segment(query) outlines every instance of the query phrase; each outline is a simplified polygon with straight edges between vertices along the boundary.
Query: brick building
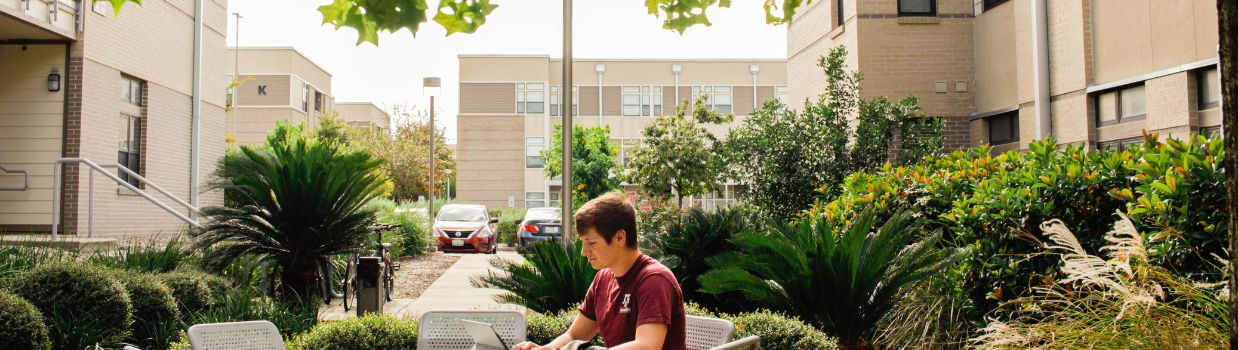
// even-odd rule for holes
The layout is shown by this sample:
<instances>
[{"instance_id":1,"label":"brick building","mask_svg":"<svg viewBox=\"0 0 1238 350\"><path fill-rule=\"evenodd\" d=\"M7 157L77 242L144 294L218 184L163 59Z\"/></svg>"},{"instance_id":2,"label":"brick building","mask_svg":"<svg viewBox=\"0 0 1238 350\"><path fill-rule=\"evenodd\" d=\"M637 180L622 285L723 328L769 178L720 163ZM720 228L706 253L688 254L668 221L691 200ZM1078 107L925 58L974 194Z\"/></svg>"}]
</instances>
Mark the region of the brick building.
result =
<instances>
[{"instance_id":1,"label":"brick building","mask_svg":"<svg viewBox=\"0 0 1238 350\"><path fill-rule=\"evenodd\" d=\"M883 95L896 99L911 95L919 96L927 114L947 118L947 148L992 144L995 151L1027 148L1030 142L1052 134L1060 143L1085 144L1091 147L1124 147L1140 141L1143 130L1182 137L1191 132L1219 128L1219 76L1216 69L1218 36L1216 0L828 0L802 6L788 31L788 84L792 101L801 101L824 90L824 79L815 65L819 58L841 44L849 50L848 67L864 72L864 97Z\"/></svg>"},{"instance_id":2,"label":"brick building","mask_svg":"<svg viewBox=\"0 0 1238 350\"><path fill-rule=\"evenodd\" d=\"M230 106L234 106L228 114L226 131L241 144L261 143L266 141L267 132L273 130L277 121L287 121L295 124L304 122L308 130L314 130L319 127L321 114L336 111L350 125L385 129L391 120L387 113L369 102L336 102L331 89L332 74L293 47L241 47L238 53L236 48L228 48L228 64L225 82L231 82L236 68L233 61L239 60L241 85L227 92L227 99Z\"/></svg>"},{"instance_id":3,"label":"brick building","mask_svg":"<svg viewBox=\"0 0 1238 350\"><path fill-rule=\"evenodd\" d=\"M562 123L560 117L562 61L545 55L459 55L459 99L457 158L457 197L462 200L497 207L529 207L558 206L561 179L546 179L538 154L553 144L550 138L554 125ZM573 109L577 112L573 123L584 126L610 125L611 141L621 145L619 160L626 163L626 154L648 121L659 115L673 113L678 102L700 94L710 94L715 109L736 114L734 124L710 127L712 132L721 135L766 101L786 98L786 65L784 60L694 59L675 60L653 59L575 59L574 65ZM729 183L723 192L693 199L707 208L734 200L737 184ZM631 191L638 186L624 186Z\"/></svg>"},{"instance_id":4,"label":"brick building","mask_svg":"<svg viewBox=\"0 0 1238 350\"><path fill-rule=\"evenodd\" d=\"M116 163L133 171L181 199L207 206L223 202L219 192L193 193L193 102L196 93L200 99L199 179L204 179L224 150L224 83L220 78L225 66L226 0L201 0L149 1L140 6L130 2L115 19L109 2L43 1L0 0L0 109L0 166L8 170L0 173L0 231L9 232L48 232L56 219L61 233L85 235L89 223L90 199L93 194L93 233L96 237L178 232L185 223L116 182L81 165L68 164L59 180L53 177L53 164L59 157L84 158L97 163ZM195 21L198 5L201 9L201 72L200 89L195 89ZM119 175L185 215L189 212L128 175ZM59 216L53 220L53 181L61 183Z\"/></svg>"}]
</instances>

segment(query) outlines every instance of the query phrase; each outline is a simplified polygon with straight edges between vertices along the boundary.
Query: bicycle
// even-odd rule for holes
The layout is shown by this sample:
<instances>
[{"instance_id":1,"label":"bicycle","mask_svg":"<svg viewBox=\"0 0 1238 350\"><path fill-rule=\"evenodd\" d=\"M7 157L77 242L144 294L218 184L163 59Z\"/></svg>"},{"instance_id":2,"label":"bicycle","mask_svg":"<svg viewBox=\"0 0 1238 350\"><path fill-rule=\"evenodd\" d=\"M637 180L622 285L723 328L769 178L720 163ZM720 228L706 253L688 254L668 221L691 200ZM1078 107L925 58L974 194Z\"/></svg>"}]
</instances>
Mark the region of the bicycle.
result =
<instances>
[{"instance_id":1,"label":"bicycle","mask_svg":"<svg viewBox=\"0 0 1238 350\"><path fill-rule=\"evenodd\" d=\"M382 282L385 293L385 297L386 301L393 301L392 295L394 287L395 271L399 270L399 263L392 261L390 251L390 243L383 242L382 235L384 231L389 231L403 226L399 224L386 224L380 223L373 227L378 237L376 255L382 259L383 271L385 276ZM357 278L357 266L361 254L355 253L349 256L346 271L344 284L343 305L346 311L350 310L352 305L356 303L356 294L360 286L360 282ZM366 244L374 244L372 241Z\"/></svg>"}]
</instances>

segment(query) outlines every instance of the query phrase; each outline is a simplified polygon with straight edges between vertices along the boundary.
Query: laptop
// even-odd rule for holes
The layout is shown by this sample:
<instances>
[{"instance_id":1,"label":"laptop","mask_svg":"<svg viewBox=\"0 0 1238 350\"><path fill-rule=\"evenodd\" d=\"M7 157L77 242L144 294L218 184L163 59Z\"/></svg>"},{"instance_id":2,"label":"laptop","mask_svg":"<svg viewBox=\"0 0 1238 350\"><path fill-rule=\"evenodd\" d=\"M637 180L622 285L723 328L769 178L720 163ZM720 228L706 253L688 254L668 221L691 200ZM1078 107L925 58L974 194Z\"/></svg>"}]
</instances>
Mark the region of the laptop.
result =
<instances>
[{"instance_id":1,"label":"laptop","mask_svg":"<svg viewBox=\"0 0 1238 350\"><path fill-rule=\"evenodd\" d=\"M491 324L466 320L460 320L461 324L474 340L475 344L472 350L506 350L510 349L503 340Z\"/></svg>"}]
</instances>

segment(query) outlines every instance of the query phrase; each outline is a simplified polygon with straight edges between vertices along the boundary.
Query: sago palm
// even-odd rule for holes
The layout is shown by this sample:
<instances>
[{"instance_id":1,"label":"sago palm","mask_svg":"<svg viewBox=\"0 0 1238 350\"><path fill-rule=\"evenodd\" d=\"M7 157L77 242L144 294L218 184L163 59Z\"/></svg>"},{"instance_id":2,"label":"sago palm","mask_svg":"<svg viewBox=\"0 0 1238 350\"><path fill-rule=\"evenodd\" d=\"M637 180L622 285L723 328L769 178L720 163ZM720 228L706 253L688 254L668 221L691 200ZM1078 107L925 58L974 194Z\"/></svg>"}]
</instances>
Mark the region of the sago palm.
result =
<instances>
[{"instance_id":1,"label":"sago palm","mask_svg":"<svg viewBox=\"0 0 1238 350\"><path fill-rule=\"evenodd\" d=\"M777 311L783 311L796 316L839 338L844 347L861 348L876 324L915 283L939 271L958 259L960 252L956 249L939 249L934 246L942 235L938 230L920 238L921 224L906 211L898 212L878 228L877 217L870 209L854 218L848 227L836 227L806 219L795 225L780 223L771 224L769 233L749 232L741 233L735 241L744 251L725 253L709 258L708 263L716 269L700 277L703 291L711 293L742 291L751 298Z\"/></svg>"},{"instance_id":2,"label":"sago palm","mask_svg":"<svg viewBox=\"0 0 1238 350\"><path fill-rule=\"evenodd\" d=\"M318 292L320 273L329 263L329 255L357 252L376 221L375 212L365 204L381 194L386 179L377 171L382 163L367 153L347 151L337 145L294 137L282 141L274 140L263 146L241 146L239 150L230 152L219 161L215 174L217 178L208 187L232 192L237 200L230 206L205 207L202 211L209 220L204 229L194 234L196 250L210 248L205 262L217 266L223 266L240 257L251 255L275 269L266 272L280 277L280 292L288 296L311 297Z\"/></svg>"},{"instance_id":3,"label":"sago palm","mask_svg":"<svg viewBox=\"0 0 1238 350\"><path fill-rule=\"evenodd\" d=\"M678 280L685 301L695 302L706 308L727 312L754 311L742 303L742 295L716 295L700 292L698 277L711 269L706 259L719 253L739 250L732 240L739 233L749 229L755 223L760 223L746 207L737 205L729 208L720 208L708 211L698 208L691 209L678 224L669 225L663 233L645 235L649 245L646 254L662 263L670 269Z\"/></svg>"},{"instance_id":4,"label":"sago palm","mask_svg":"<svg viewBox=\"0 0 1238 350\"><path fill-rule=\"evenodd\" d=\"M520 305L541 314L556 314L561 311L571 309L582 302L597 272L581 254L581 244L578 240L571 254L556 242L550 241L540 241L531 245L527 251L522 254L526 261L525 265L498 258L494 259L490 262L505 273L490 272L486 275L473 276L470 281L474 287L503 289L508 292L493 296L494 300L500 303Z\"/></svg>"}]
</instances>

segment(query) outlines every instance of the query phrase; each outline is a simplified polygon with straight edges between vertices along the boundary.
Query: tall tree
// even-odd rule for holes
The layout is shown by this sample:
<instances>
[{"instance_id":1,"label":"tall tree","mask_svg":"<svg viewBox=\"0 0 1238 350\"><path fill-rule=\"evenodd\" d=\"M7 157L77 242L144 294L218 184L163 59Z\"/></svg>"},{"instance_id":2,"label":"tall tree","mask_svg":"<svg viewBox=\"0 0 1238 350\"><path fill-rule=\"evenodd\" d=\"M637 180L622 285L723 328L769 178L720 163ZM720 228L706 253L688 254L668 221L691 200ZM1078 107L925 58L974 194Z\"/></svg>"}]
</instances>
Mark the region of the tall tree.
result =
<instances>
[{"instance_id":1,"label":"tall tree","mask_svg":"<svg viewBox=\"0 0 1238 350\"><path fill-rule=\"evenodd\" d=\"M618 168L617 154L619 148L618 144L609 141L610 130L608 125L597 127L586 127L575 124L573 134L572 149L572 175L573 183L564 186L572 186L574 207L578 207L589 200L620 187L621 181L618 177ZM547 179L562 175L562 124L555 126L552 136L553 144L551 148L540 153Z\"/></svg>"},{"instance_id":2,"label":"tall tree","mask_svg":"<svg viewBox=\"0 0 1238 350\"><path fill-rule=\"evenodd\" d=\"M445 129L440 124L432 131L429 126L429 109L402 103L398 103L388 108L392 118L390 130L384 131L352 129L349 139L352 147L366 150L378 158L385 159L382 168L390 179L392 187L391 195L396 201L414 200L421 196L429 196L429 171L430 133L434 133L436 195L444 197L445 184L451 181L454 174L447 174L442 170L455 169L455 157L454 150L447 148L445 141Z\"/></svg>"},{"instance_id":3,"label":"tall tree","mask_svg":"<svg viewBox=\"0 0 1238 350\"><path fill-rule=\"evenodd\" d=\"M817 64L824 70L829 88L814 103L806 100L802 111L793 110L775 101L769 102L744 120L740 126L732 129L727 139L726 158L731 178L738 179L746 185L748 197L775 216L789 218L810 207L822 192L828 194L850 174L862 169L874 169L889 162L906 163L913 162L925 155L941 152L941 120L923 115L914 95L894 104L882 96L866 100L859 98L862 74L858 72L848 73L845 69L846 50L839 46ZM898 135L904 135L901 150L892 159L889 148Z\"/></svg>"},{"instance_id":4,"label":"tall tree","mask_svg":"<svg viewBox=\"0 0 1238 350\"><path fill-rule=\"evenodd\" d=\"M644 190L657 194L675 195L677 204L682 207L684 196L694 196L717 192L725 177L720 155L722 143L701 124L724 124L734 120L734 114L724 114L706 106L706 98L702 95L691 106L686 99L682 105L677 107L675 115L660 116L649 122L642 131L643 140L638 141L633 148L629 168L625 176L629 183L640 184Z\"/></svg>"},{"instance_id":5,"label":"tall tree","mask_svg":"<svg viewBox=\"0 0 1238 350\"><path fill-rule=\"evenodd\" d=\"M1225 160L1226 182L1229 202L1227 206L1230 235L1230 259L1229 263L1230 273L1230 345L1238 344L1238 327L1234 327L1233 322L1238 319L1238 279L1235 268L1238 264L1238 239L1235 239L1238 229L1238 165L1238 124L1238 41L1235 37L1238 32L1238 0L1218 0L1219 37L1220 51L1219 64L1222 77L1222 107L1225 144Z\"/></svg>"}]
</instances>

